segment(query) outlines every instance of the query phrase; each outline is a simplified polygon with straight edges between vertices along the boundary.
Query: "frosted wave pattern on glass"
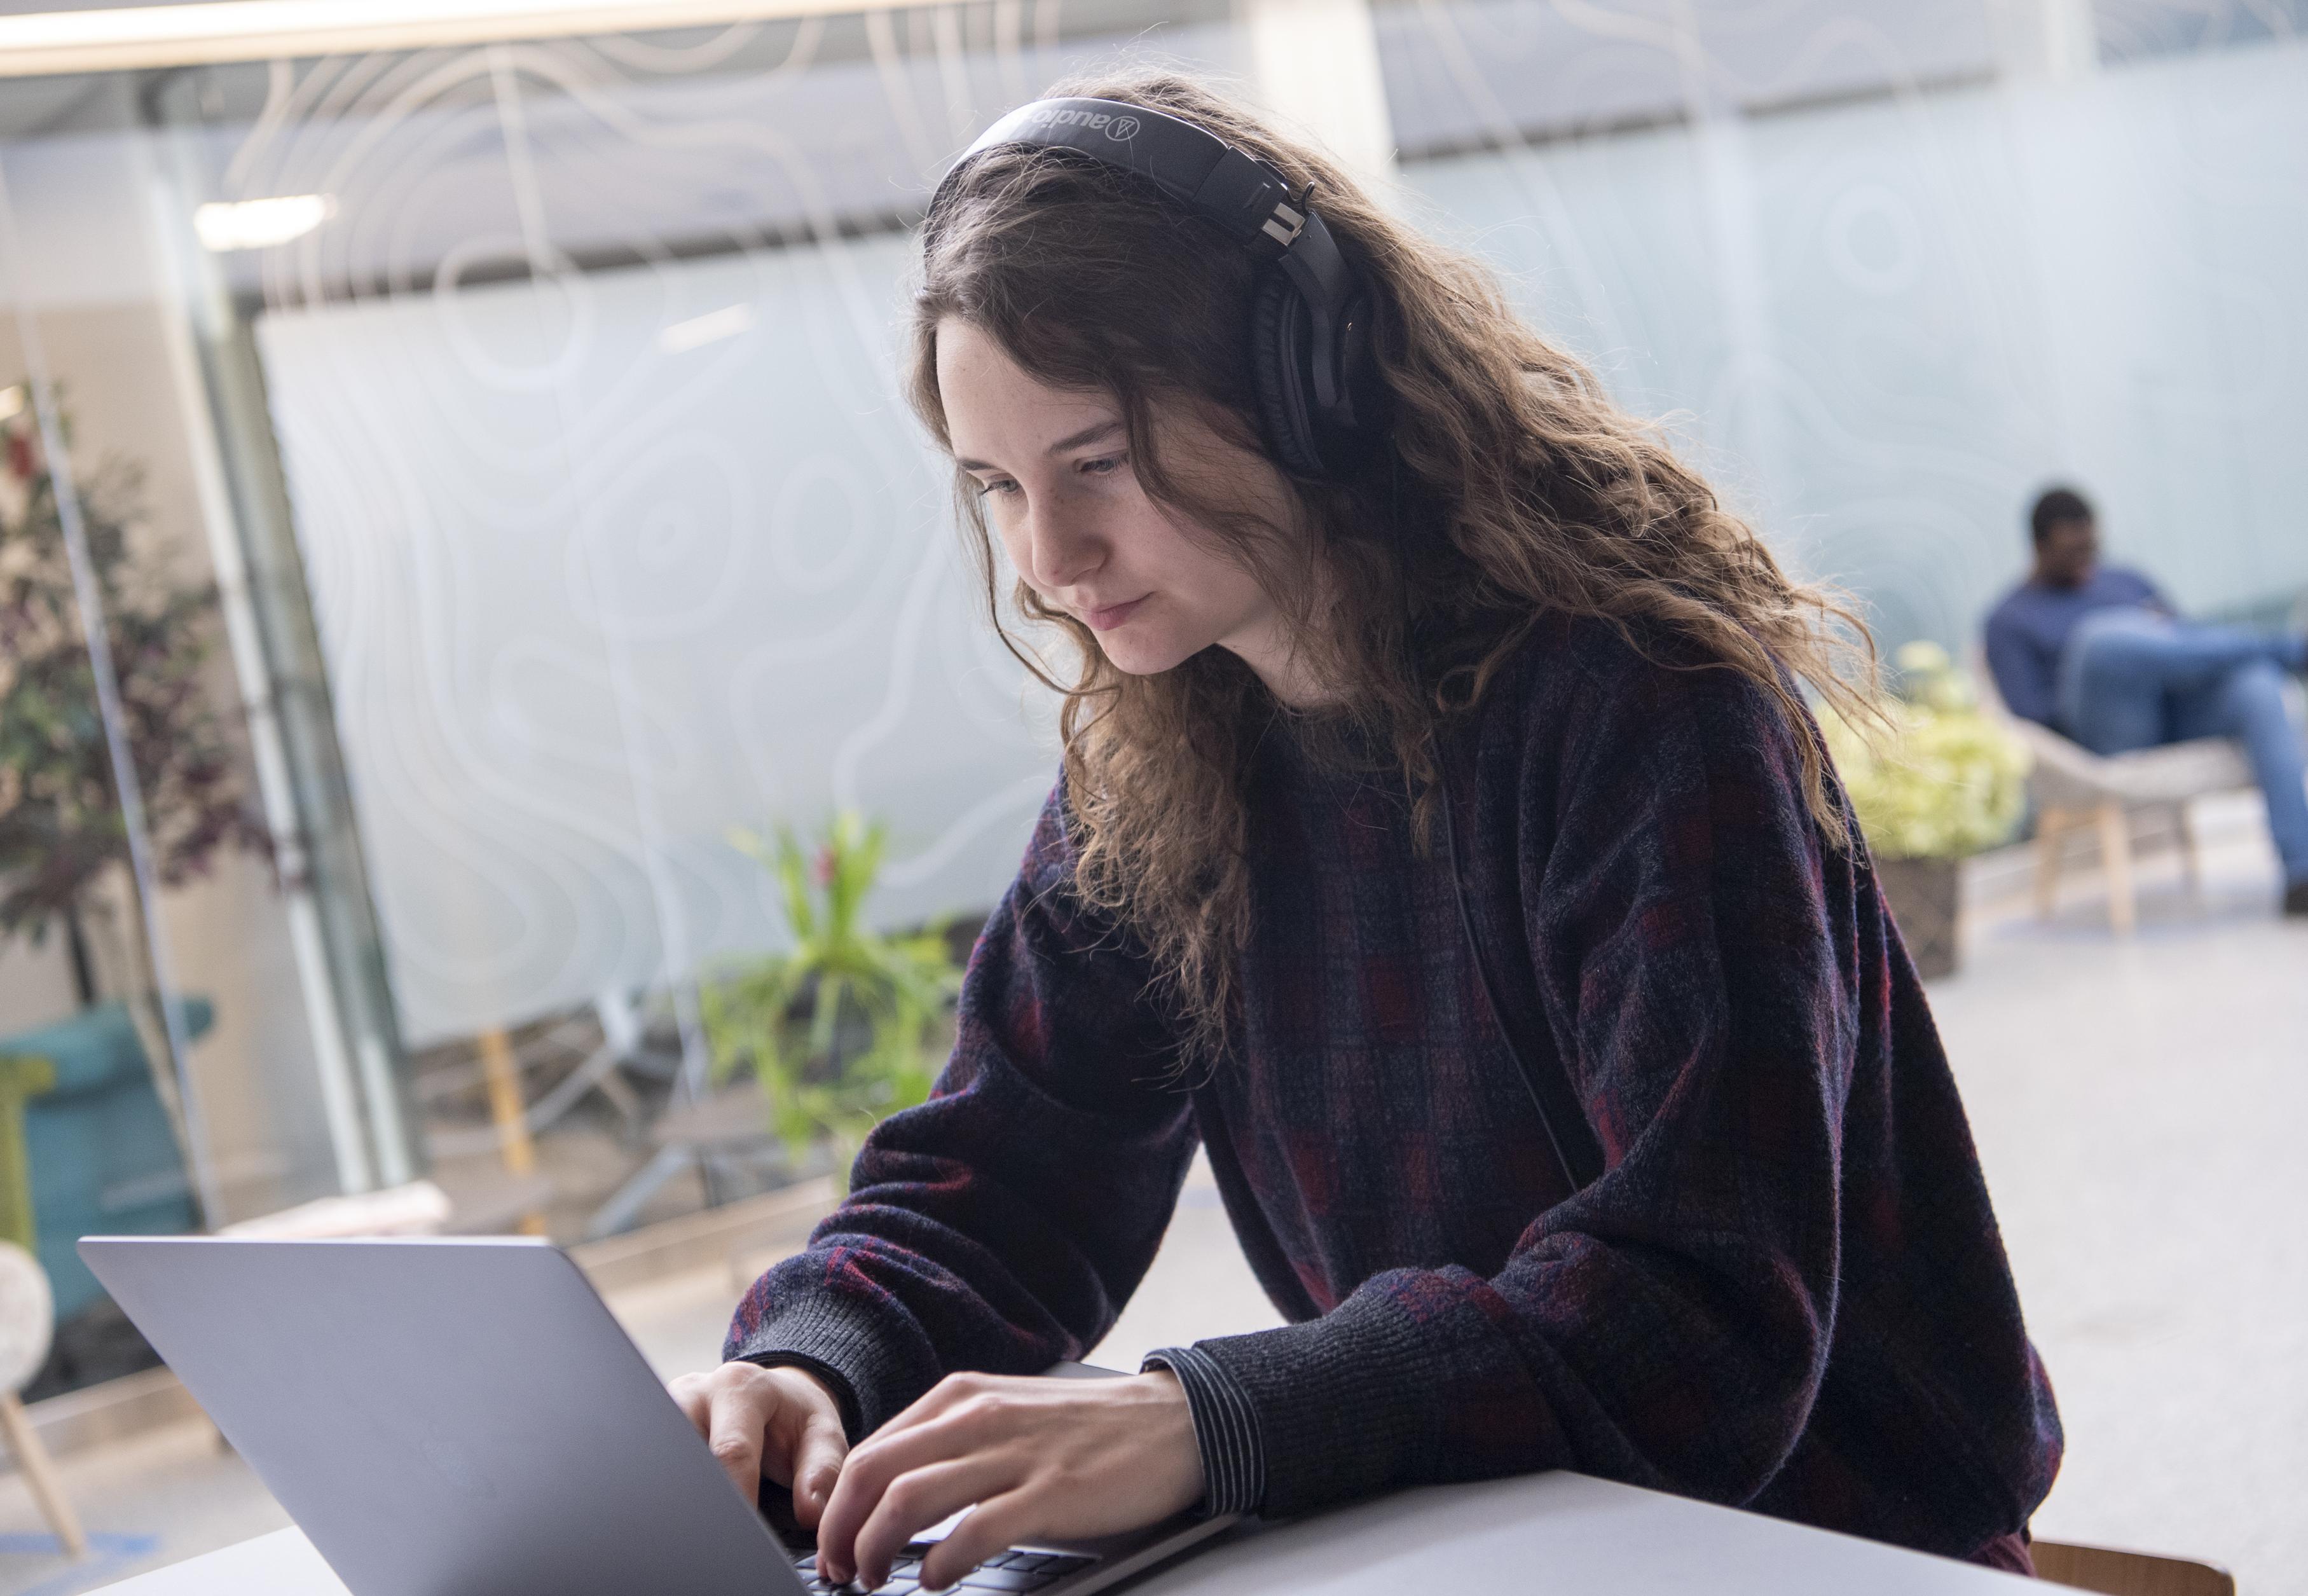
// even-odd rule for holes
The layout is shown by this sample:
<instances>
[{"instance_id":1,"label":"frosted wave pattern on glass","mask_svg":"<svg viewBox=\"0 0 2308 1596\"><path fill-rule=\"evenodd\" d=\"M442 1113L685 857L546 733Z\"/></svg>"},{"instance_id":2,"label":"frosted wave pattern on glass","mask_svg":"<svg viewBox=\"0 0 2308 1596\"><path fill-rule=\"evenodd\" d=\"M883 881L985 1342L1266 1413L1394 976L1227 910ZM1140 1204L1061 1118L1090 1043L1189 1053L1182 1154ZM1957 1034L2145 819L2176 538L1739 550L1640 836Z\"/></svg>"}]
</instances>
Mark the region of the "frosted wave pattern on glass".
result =
<instances>
[{"instance_id":1,"label":"frosted wave pattern on glass","mask_svg":"<svg viewBox=\"0 0 2308 1596\"><path fill-rule=\"evenodd\" d=\"M454 295L268 314L260 339L405 1026L418 1042L581 1001L611 982L641 987L729 950L774 945L782 936L763 875L728 845L728 828L855 804L891 822L896 844L879 910L892 922L990 904L1008 877L1055 763L1046 719L1029 718L1021 673L977 620L971 574L949 520L945 476L892 396L886 322L906 242L891 240L464 289ZM735 306L752 308L744 332L674 354L659 347L660 329ZM677 920L668 949L663 893Z\"/></svg>"},{"instance_id":2,"label":"frosted wave pattern on glass","mask_svg":"<svg viewBox=\"0 0 2308 1596\"><path fill-rule=\"evenodd\" d=\"M1666 417L1785 556L1860 596L1888 649L1916 636L1971 648L1984 611L2026 567L2025 505L2047 479L2074 479L2099 502L2111 558L2148 567L2195 610L2248 609L2308 588L2306 389L2286 376L2308 361L2308 308L2297 265L2308 249L2308 47L2295 44L2160 59L2071 84L1962 87L1754 118L1702 116L1689 125L1414 163L1403 174L1427 219L1497 263L1525 311L1594 362L1617 397L1643 414Z\"/></svg>"},{"instance_id":3,"label":"frosted wave pattern on glass","mask_svg":"<svg viewBox=\"0 0 2308 1596\"><path fill-rule=\"evenodd\" d=\"M992 637L951 516L950 479L897 396L902 233L945 160L997 111L1086 61L1152 53L1205 71L1235 65L1234 31L1214 17L1116 18L1127 36L1061 37L1057 0L982 11L889 14L280 64L218 74L211 125L186 143L222 198L328 194L333 220L290 244L223 258L233 289L260 300L256 336L404 1032L417 1045L586 1003L604 989L676 986L727 952L778 946L785 936L768 880L728 841L732 826L813 825L839 805L888 821L893 847L873 910L885 925L984 910L1006 885L1056 763L1053 703Z\"/></svg>"}]
</instances>

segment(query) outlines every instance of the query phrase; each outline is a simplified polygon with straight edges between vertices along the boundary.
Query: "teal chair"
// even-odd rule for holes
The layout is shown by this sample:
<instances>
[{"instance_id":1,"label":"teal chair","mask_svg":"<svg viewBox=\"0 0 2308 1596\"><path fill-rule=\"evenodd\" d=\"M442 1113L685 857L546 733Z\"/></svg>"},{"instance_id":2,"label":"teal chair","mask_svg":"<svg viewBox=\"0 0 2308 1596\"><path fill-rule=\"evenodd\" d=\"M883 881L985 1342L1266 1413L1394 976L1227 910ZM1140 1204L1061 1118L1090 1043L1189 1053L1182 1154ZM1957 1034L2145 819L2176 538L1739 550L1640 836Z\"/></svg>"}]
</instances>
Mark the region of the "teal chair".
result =
<instances>
[{"instance_id":1,"label":"teal chair","mask_svg":"<svg viewBox=\"0 0 2308 1596\"><path fill-rule=\"evenodd\" d=\"M74 1245L83 1234L179 1234L194 1227L194 1207L183 1162L154 1088L133 1024L121 1003L96 1006L56 1024L0 1039L0 1117L22 1116L21 1143L7 1126L0 1126L0 1165L22 1162L17 1169L0 1169L0 1212L22 1224L22 1207L29 1198L32 1248L50 1280L60 1324L102 1296L101 1288L79 1257ZM176 1010L186 1038L202 1036L213 1023L213 1006L202 997L178 999Z\"/></svg>"}]
</instances>

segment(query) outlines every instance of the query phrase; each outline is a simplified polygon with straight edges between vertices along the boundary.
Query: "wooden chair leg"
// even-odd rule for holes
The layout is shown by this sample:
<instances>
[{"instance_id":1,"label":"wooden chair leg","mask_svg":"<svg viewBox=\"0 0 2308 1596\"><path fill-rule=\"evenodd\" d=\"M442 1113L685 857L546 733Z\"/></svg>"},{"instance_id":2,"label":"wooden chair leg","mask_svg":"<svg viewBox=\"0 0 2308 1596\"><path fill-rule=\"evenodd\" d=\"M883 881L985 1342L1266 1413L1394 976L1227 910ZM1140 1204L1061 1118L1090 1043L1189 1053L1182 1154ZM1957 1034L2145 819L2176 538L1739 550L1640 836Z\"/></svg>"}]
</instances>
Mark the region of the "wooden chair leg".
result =
<instances>
[{"instance_id":1,"label":"wooden chair leg","mask_svg":"<svg viewBox=\"0 0 2308 1596\"><path fill-rule=\"evenodd\" d=\"M499 1028L490 1028L480 1032L478 1042L488 1097L491 1117L498 1134L502 1161L508 1174L518 1179L532 1175L536 1167L536 1151L528 1126L517 1069L506 1032ZM521 1233L542 1236L547 1231L543 1212L532 1211L521 1218Z\"/></svg>"},{"instance_id":2,"label":"wooden chair leg","mask_svg":"<svg viewBox=\"0 0 2308 1596\"><path fill-rule=\"evenodd\" d=\"M2136 929L2137 915L2128 819L2122 806L2112 801L2098 806L2097 817L2103 866L2107 885L2109 915L2112 926L2119 936L2130 936Z\"/></svg>"},{"instance_id":3,"label":"wooden chair leg","mask_svg":"<svg viewBox=\"0 0 2308 1596\"><path fill-rule=\"evenodd\" d=\"M88 1547L82 1528L50 1460L16 1393L0 1393L0 1427L37 1503L67 1556L76 1561L87 1556Z\"/></svg>"},{"instance_id":4,"label":"wooden chair leg","mask_svg":"<svg viewBox=\"0 0 2308 1596\"><path fill-rule=\"evenodd\" d=\"M2057 884L2062 866L2064 840L2071 821L2068 810L2046 807L2038 815L2035 881L2035 900L2037 918L2050 919L2054 910Z\"/></svg>"},{"instance_id":5,"label":"wooden chair leg","mask_svg":"<svg viewBox=\"0 0 2308 1596\"><path fill-rule=\"evenodd\" d=\"M2189 804L2183 800L2173 805L2174 824L2182 865L2185 888L2190 898L2199 908L2201 904L2201 876L2199 853L2192 823Z\"/></svg>"}]
</instances>

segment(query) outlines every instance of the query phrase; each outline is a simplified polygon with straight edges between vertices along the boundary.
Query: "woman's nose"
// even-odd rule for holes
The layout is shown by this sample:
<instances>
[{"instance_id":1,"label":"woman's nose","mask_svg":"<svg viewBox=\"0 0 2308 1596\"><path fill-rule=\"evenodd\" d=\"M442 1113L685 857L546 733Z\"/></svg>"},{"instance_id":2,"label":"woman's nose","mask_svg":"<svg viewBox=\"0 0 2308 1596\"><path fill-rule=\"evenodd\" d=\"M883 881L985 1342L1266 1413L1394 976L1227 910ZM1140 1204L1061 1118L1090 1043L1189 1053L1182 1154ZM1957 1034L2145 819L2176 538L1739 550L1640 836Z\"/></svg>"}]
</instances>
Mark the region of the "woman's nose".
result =
<instances>
[{"instance_id":1,"label":"woman's nose","mask_svg":"<svg viewBox=\"0 0 2308 1596\"><path fill-rule=\"evenodd\" d=\"M1032 579L1038 587L1053 593L1072 586L1097 570L1104 559L1103 545L1094 530L1064 514L1029 511L1029 548Z\"/></svg>"}]
</instances>

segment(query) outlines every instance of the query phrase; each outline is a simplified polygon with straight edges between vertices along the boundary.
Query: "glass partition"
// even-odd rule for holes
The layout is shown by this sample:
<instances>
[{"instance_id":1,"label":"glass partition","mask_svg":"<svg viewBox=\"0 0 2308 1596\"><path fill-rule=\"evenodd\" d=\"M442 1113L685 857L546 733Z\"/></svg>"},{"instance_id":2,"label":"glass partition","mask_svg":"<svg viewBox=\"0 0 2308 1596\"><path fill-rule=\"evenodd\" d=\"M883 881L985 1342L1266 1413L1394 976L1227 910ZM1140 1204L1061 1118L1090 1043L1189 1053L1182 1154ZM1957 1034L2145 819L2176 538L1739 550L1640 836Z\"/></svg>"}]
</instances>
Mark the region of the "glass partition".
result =
<instances>
[{"instance_id":1,"label":"glass partition","mask_svg":"<svg viewBox=\"0 0 2308 1596\"><path fill-rule=\"evenodd\" d=\"M1959 0L1705 7L1556 4L1546 0L1421 0L1378 8L1389 102L1419 214L1497 263L1527 313L1592 360L1618 397L1643 414L1666 417L1787 556L1861 597L1887 650L1918 636L1968 651L1986 608L2026 567L2025 505L2047 480L2071 478L2098 499L2113 556L2164 575L2184 605L2207 613L2281 608L2308 588L2308 548L2294 508L2308 487L2308 456L2289 443L2308 422L2308 396L2278 375L2304 321L2292 263L2308 244L2308 53L2284 8L2146 3L1997 7Z\"/></svg>"}]
</instances>

